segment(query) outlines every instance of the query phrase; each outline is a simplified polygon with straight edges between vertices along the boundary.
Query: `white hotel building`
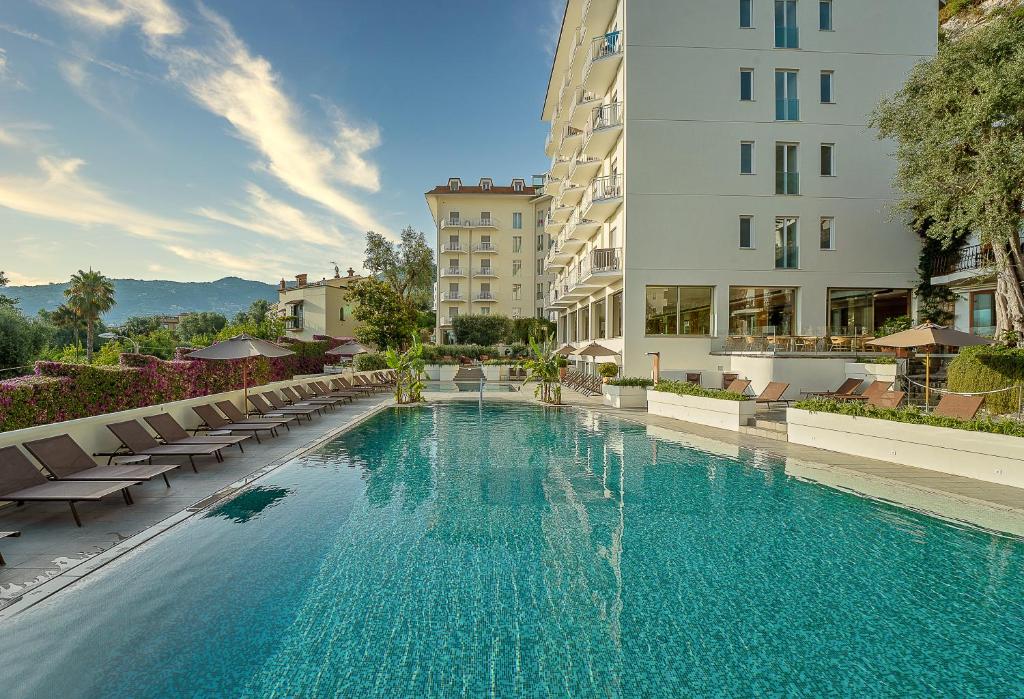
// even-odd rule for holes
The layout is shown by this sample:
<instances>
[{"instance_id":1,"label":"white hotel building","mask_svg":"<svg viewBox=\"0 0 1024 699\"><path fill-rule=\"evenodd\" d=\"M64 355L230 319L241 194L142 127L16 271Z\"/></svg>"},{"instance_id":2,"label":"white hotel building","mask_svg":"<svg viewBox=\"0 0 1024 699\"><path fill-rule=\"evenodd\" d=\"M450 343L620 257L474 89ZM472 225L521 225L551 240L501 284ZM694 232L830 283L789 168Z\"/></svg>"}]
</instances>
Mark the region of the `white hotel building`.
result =
<instances>
[{"instance_id":1,"label":"white hotel building","mask_svg":"<svg viewBox=\"0 0 1024 699\"><path fill-rule=\"evenodd\" d=\"M937 1L927 0L568 0L543 108L543 119L552 123L545 153L553 159L544 193L554 197L544 228L552 240L542 265L553 277L546 302L563 341L579 345L594 341L620 352L625 375L649 373L649 352L660 352L663 370L728 368L727 350L831 350L831 336L849 337L850 349L889 317L909 314L920 246L915 234L890 213L893 144L878 141L866 122L882 95L896 91L913 65L937 52Z\"/></svg>"}]
</instances>

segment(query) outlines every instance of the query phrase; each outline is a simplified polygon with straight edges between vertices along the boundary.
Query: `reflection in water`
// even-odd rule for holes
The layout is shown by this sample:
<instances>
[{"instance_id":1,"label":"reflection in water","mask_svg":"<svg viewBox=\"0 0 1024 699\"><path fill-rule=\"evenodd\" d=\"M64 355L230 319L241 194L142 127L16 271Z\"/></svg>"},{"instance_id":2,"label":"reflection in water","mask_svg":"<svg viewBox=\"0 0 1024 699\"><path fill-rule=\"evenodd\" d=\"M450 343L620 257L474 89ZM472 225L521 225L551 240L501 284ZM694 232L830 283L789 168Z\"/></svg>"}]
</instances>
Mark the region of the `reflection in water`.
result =
<instances>
[{"instance_id":1,"label":"reflection in water","mask_svg":"<svg viewBox=\"0 0 1024 699\"><path fill-rule=\"evenodd\" d=\"M258 486L244 492L238 496L206 513L203 517L220 517L238 523L244 523L251 520L286 497L291 492L288 488Z\"/></svg>"}]
</instances>

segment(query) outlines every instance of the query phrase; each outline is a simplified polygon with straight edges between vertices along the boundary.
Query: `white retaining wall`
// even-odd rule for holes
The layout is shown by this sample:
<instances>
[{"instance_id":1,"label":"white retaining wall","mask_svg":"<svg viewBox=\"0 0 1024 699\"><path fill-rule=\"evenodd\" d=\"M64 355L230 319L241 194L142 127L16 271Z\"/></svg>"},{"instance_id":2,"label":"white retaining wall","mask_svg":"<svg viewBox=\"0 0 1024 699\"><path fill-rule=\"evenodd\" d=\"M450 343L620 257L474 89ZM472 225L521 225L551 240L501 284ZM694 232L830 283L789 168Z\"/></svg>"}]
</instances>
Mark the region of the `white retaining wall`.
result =
<instances>
[{"instance_id":1,"label":"white retaining wall","mask_svg":"<svg viewBox=\"0 0 1024 699\"><path fill-rule=\"evenodd\" d=\"M642 408L647 406L647 391L645 387L631 386L620 386L604 384L602 388L603 400L603 404L616 408Z\"/></svg>"},{"instance_id":2,"label":"white retaining wall","mask_svg":"<svg viewBox=\"0 0 1024 699\"><path fill-rule=\"evenodd\" d=\"M754 401L738 401L682 395L652 390L647 390L648 413L731 431L739 431L740 427L747 425L749 420L755 416L756 405Z\"/></svg>"}]
</instances>

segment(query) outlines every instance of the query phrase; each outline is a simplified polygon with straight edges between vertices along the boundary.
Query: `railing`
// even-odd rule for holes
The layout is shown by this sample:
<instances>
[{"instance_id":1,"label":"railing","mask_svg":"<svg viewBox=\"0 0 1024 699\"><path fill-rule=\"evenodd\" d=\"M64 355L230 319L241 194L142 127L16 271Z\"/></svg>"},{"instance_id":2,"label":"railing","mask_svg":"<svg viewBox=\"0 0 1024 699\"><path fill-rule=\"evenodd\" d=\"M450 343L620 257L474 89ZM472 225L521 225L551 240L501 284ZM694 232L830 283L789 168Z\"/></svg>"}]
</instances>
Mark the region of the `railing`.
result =
<instances>
[{"instance_id":1,"label":"railing","mask_svg":"<svg viewBox=\"0 0 1024 699\"><path fill-rule=\"evenodd\" d=\"M567 125L562 128L560 132L561 136L561 142L569 138L577 136L582 135L583 131L580 129L575 128L570 125Z\"/></svg>"},{"instance_id":2,"label":"railing","mask_svg":"<svg viewBox=\"0 0 1024 699\"><path fill-rule=\"evenodd\" d=\"M460 253L468 251L467 247L462 246L461 243L443 243L441 246L441 253Z\"/></svg>"},{"instance_id":3,"label":"railing","mask_svg":"<svg viewBox=\"0 0 1024 699\"><path fill-rule=\"evenodd\" d=\"M603 129L621 126L623 122L623 105L622 100L614 103L603 105L594 109L587 125L586 132L588 137L594 132Z\"/></svg>"},{"instance_id":4,"label":"railing","mask_svg":"<svg viewBox=\"0 0 1024 699\"><path fill-rule=\"evenodd\" d=\"M499 226L499 220L493 217L488 218L475 219L465 218L451 218L443 219L441 225L442 229L449 228L477 228L484 227L493 228Z\"/></svg>"},{"instance_id":5,"label":"railing","mask_svg":"<svg viewBox=\"0 0 1024 699\"><path fill-rule=\"evenodd\" d=\"M776 121L799 121L800 117L800 109L799 98L776 98Z\"/></svg>"},{"instance_id":6,"label":"railing","mask_svg":"<svg viewBox=\"0 0 1024 699\"><path fill-rule=\"evenodd\" d=\"M776 194L782 194L795 195L799 194L799 173L791 172L780 172L776 171Z\"/></svg>"},{"instance_id":7,"label":"railing","mask_svg":"<svg viewBox=\"0 0 1024 699\"><path fill-rule=\"evenodd\" d=\"M458 292L442 292L441 297L441 301L446 301L450 302L455 301L461 301L465 298Z\"/></svg>"},{"instance_id":8,"label":"railing","mask_svg":"<svg viewBox=\"0 0 1024 699\"><path fill-rule=\"evenodd\" d=\"M576 92L574 102L578 105L598 99L598 95L594 93L587 91L583 87L579 87Z\"/></svg>"},{"instance_id":9,"label":"railing","mask_svg":"<svg viewBox=\"0 0 1024 699\"><path fill-rule=\"evenodd\" d=\"M596 202L601 200L615 198L623 196L623 176L620 174L603 176L595 179L591 184L589 191L590 197L592 202Z\"/></svg>"},{"instance_id":10,"label":"railing","mask_svg":"<svg viewBox=\"0 0 1024 699\"><path fill-rule=\"evenodd\" d=\"M548 211L545 218L544 223L545 226L550 225L564 225L563 223L555 220L552 216L550 211Z\"/></svg>"},{"instance_id":11,"label":"railing","mask_svg":"<svg viewBox=\"0 0 1024 699\"><path fill-rule=\"evenodd\" d=\"M495 269L491 267L482 267L475 270L473 274L474 277L490 277L497 276Z\"/></svg>"},{"instance_id":12,"label":"railing","mask_svg":"<svg viewBox=\"0 0 1024 699\"><path fill-rule=\"evenodd\" d=\"M799 28L786 26L776 26L775 31L775 48L799 48Z\"/></svg>"},{"instance_id":13,"label":"railing","mask_svg":"<svg viewBox=\"0 0 1024 699\"><path fill-rule=\"evenodd\" d=\"M786 246L777 244L775 247L775 269L799 269L799 250L798 246Z\"/></svg>"},{"instance_id":14,"label":"railing","mask_svg":"<svg viewBox=\"0 0 1024 699\"><path fill-rule=\"evenodd\" d=\"M439 317L439 325L443 327L445 326L449 326L453 325L453 317Z\"/></svg>"},{"instance_id":15,"label":"railing","mask_svg":"<svg viewBox=\"0 0 1024 699\"><path fill-rule=\"evenodd\" d=\"M302 330L304 326L303 316L286 315L283 319L285 329L290 330Z\"/></svg>"},{"instance_id":16,"label":"railing","mask_svg":"<svg viewBox=\"0 0 1024 699\"><path fill-rule=\"evenodd\" d=\"M616 271L620 270L621 258L621 248L608 248L606 249L596 249L591 252L591 273L596 273Z\"/></svg>"},{"instance_id":17,"label":"railing","mask_svg":"<svg viewBox=\"0 0 1024 699\"><path fill-rule=\"evenodd\" d=\"M588 64L601 59L616 55L621 54L623 49L622 33L620 29L594 38L591 42L591 46L588 56Z\"/></svg>"},{"instance_id":18,"label":"railing","mask_svg":"<svg viewBox=\"0 0 1024 699\"><path fill-rule=\"evenodd\" d=\"M551 162L551 166L548 170L553 170L557 165L564 164L572 164L572 158L568 156L559 156L557 155L552 158Z\"/></svg>"},{"instance_id":19,"label":"railing","mask_svg":"<svg viewBox=\"0 0 1024 699\"><path fill-rule=\"evenodd\" d=\"M993 251L990 245L975 245L965 247L959 250L945 253L933 261L932 276L938 276L986 268L993 266L995 261Z\"/></svg>"},{"instance_id":20,"label":"railing","mask_svg":"<svg viewBox=\"0 0 1024 699\"><path fill-rule=\"evenodd\" d=\"M448 268L441 267L441 277L452 276L464 276L464 272L462 268L458 267L446 267Z\"/></svg>"},{"instance_id":21,"label":"railing","mask_svg":"<svg viewBox=\"0 0 1024 699\"><path fill-rule=\"evenodd\" d=\"M494 292L488 292L479 292L473 295L473 301L492 301L497 300Z\"/></svg>"},{"instance_id":22,"label":"railing","mask_svg":"<svg viewBox=\"0 0 1024 699\"><path fill-rule=\"evenodd\" d=\"M496 244L487 242L482 242L473 246L473 252L497 252L498 250Z\"/></svg>"}]
</instances>

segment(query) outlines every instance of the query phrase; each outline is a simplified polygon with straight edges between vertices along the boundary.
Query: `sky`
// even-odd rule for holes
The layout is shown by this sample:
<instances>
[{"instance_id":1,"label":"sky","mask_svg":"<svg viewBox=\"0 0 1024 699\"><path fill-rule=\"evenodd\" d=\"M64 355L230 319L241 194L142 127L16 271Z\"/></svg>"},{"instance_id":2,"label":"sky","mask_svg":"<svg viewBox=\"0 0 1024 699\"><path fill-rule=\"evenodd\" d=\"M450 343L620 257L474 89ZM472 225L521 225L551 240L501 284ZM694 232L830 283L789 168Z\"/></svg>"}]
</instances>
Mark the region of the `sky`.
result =
<instances>
[{"instance_id":1,"label":"sky","mask_svg":"<svg viewBox=\"0 0 1024 699\"><path fill-rule=\"evenodd\" d=\"M541 107L564 0L205 0L3 0L0 4L0 267L15 285L65 281L78 269L92 268L116 278L204 281L231 275L272 282L304 272L314 279L333 274L333 263L360 271L366 230L395 235L408 224L429 234L434 229L422 193L456 175L471 183L486 175L500 183L546 171Z\"/></svg>"}]
</instances>

